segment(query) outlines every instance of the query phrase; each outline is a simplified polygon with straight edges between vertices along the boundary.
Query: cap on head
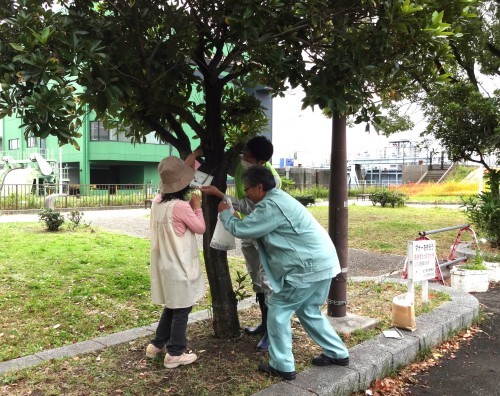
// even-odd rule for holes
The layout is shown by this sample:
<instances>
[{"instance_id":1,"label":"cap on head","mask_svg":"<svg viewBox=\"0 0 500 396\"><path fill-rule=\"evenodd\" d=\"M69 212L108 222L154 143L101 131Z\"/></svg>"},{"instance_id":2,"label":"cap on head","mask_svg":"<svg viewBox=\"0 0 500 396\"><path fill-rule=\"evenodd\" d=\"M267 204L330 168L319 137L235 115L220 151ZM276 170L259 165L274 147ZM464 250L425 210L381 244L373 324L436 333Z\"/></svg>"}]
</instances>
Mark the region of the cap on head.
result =
<instances>
[{"instance_id":1,"label":"cap on head","mask_svg":"<svg viewBox=\"0 0 500 396\"><path fill-rule=\"evenodd\" d=\"M183 190L185 188L190 184L194 176L194 170L186 166L182 160L177 157L171 156L163 159L158 166L158 170L161 180L159 188L160 193L172 193Z\"/></svg>"}]
</instances>

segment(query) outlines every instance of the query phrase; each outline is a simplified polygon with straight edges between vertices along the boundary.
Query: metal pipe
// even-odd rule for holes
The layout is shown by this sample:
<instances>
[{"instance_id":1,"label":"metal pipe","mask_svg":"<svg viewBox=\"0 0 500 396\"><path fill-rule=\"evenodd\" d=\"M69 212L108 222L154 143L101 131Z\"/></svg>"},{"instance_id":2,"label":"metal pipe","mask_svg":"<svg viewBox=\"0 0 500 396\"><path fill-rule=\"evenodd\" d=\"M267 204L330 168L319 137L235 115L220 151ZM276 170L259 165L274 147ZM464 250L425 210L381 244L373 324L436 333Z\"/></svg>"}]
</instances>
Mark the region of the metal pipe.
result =
<instances>
[{"instance_id":1,"label":"metal pipe","mask_svg":"<svg viewBox=\"0 0 500 396\"><path fill-rule=\"evenodd\" d=\"M447 231L464 228L465 227L469 227L469 224L464 224L466 225L461 225L443 228L434 230L424 231L419 231L419 236L424 236Z\"/></svg>"},{"instance_id":2,"label":"metal pipe","mask_svg":"<svg viewBox=\"0 0 500 396\"><path fill-rule=\"evenodd\" d=\"M458 258L457 258L453 260L440 264L439 263L439 267L451 265L460 262L465 261L469 258L467 256L463 256Z\"/></svg>"},{"instance_id":3,"label":"metal pipe","mask_svg":"<svg viewBox=\"0 0 500 396\"><path fill-rule=\"evenodd\" d=\"M327 314L332 317L346 317L347 295L348 248L348 216L347 193L347 178L346 117L335 114L332 118L332 140L329 203L329 234L335 246L340 264L341 271L332 281L328 297Z\"/></svg>"}]
</instances>

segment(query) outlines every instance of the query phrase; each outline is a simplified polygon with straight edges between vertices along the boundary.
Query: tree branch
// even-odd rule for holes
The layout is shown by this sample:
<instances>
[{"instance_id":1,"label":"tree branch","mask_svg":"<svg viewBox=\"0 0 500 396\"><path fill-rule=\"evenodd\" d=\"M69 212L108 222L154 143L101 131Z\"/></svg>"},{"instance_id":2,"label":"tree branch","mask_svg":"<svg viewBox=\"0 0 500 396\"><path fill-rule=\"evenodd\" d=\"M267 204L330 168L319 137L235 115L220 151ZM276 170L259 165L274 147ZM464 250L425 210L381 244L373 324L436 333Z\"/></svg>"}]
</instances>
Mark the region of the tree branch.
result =
<instances>
[{"instance_id":1,"label":"tree branch","mask_svg":"<svg viewBox=\"0 0 500 396\"><path fill-rule=\"evenodd\" d=\"M475 73L474 68L474 64L470 65L468 65L461 55L457 47L457 46L450 42L450 46L452 50L452 52L457 62L465 71L468 76L471 83L477 88L478 88L478 82Z\"/></svg>"}]
</instances>

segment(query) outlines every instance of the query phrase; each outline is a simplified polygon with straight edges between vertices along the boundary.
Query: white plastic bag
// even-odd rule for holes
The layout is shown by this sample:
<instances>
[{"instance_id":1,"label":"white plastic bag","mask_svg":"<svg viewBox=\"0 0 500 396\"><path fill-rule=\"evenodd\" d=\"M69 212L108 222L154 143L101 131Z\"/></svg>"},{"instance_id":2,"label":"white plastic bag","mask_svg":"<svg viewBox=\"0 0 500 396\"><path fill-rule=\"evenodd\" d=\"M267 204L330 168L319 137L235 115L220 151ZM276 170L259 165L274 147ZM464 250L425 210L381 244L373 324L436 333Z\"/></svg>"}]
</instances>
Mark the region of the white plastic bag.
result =
<instances>
[{"instance_id":1,"label":"white plastic bag","mask_svg":"<svg viewBox=\"0 0 500 396\"><path fill-rule=\"evenodd\" d=\"M214 232L210 245L213 248L219 250L231 250L236 248L235 237L226 230L221 220L220 219L220 215L218 215L218 218ZM230 210L231 214L234 214L234 209L232 206L231 202L228 198L226 201L230 206L229 210Z\"/></svg>"}]
</instances>

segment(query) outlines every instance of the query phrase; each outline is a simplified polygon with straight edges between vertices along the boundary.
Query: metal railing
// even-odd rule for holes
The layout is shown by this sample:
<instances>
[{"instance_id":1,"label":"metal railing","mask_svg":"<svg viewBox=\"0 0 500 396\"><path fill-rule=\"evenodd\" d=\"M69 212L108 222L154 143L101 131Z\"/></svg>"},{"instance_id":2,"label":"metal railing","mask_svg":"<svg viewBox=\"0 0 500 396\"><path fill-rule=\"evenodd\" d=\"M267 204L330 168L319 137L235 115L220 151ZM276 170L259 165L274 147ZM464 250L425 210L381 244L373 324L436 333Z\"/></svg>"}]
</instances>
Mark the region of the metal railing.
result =
<instances>
[{"instance_id":1,"label":"metal railing","mask_svg":"<svg viewBox=\"0 0 500 396\"><path fill-rule=\"evenodd\" d=\"M156 186L145 184L65 184L61 186L56 184L7 184L2 186L0 193L0 211L36 210L46 207L46 201L48 197L54 194L60 194L54 199L53 204L55 209L86 208L132 206L143 206L146 199L152 199L156 191Z\"/></svg>"},{"instance_id":2,"label":"metal railing","mask_svg":"<svg viewBox=\"0 0 500 396\"><path fill-rule=\"evenodd\" d=\"M10 184L0 185L0 211L21 211L38 210L48 207L48 200L50 196L50 206L56 209L91 208L145 206L145 201L154 198L158 186L149 184L48 184L44 184ZM229 186L227 192L230 196L234 194L234 186Z\"/></svg>"}]
</instances>

